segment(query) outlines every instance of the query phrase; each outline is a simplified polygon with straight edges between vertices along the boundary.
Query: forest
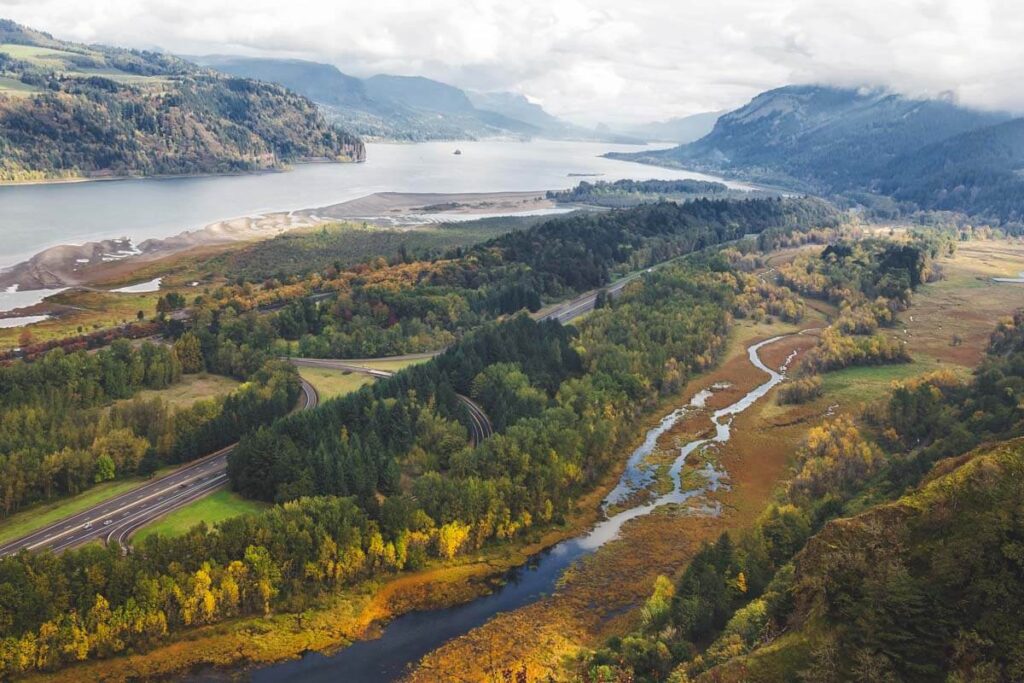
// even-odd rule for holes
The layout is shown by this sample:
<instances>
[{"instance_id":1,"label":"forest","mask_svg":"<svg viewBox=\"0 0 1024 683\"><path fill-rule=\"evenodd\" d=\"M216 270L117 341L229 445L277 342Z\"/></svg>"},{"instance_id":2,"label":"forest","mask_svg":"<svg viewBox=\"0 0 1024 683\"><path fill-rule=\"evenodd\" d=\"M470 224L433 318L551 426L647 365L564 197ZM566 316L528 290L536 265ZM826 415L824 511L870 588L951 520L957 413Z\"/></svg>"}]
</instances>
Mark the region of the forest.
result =
<instances>
[{"instance_id":1,"label":"forest","mask_svg":"<svg viewBox=\"0 0 1024 683\"><path fill-rule=\"evenodd\" d=\"M183 374L207 370L197 337L189 332L173 346L144 343L136 349L126 340L118 340L94 354L53 350L34 363L20 362L0 367L0 509L5 516L33 502L74 495L98 483L139 474L148 476L163 466L193 460L236 441L241 434L291 410L300 394L297 374L292 366L276 361L262 362L240 377L249 381L225 397L199 400L188 407L170 408L162 398L133 398L141 389L164 389L178 382Z\"/></svg>"},{"instance_id":2,"label":"forest","mask_svg":"<svg viewBox=\"0 0 1024 683\"><path fill-rule=\"evenodd\" d=\"M172 346L115 344L97 353L50 351L40 359L0 368L14 412L45 413L57 400L77 400L60 418L91 426L69 439L19 445L24 456L7 466L36 475L10 496L13 506L72 490L59 487L68 468L59 457L52 469L27 465L66 452L89 464L86 484L189 459L241 438L227 465L233 487L242 494L280 504L262 514L196 529L183 538L148 538L126 556L113 549L83 548L60 555L24 554L0 562L0 613L14 614L0 629L5 675L148 647L180 629L237 615L296 609L316 602L324 593L364 579L443 560L565 520L575 500L598 482L648 410L718 359L731 315L800 317L798 301L788 289L758 284L720 258L704 256L647 273L575 327L536 321L520 311L609 283L614 276L770 229L787 231L842 223L830 206L807 198L650 204L627 210L554 219L425 261L383 259L280 281L242 282L184 301L164 301L165 312L191 303L191 324L161 317ZM273 359L289 340L307 355L377 356L403 349L448 347L439 357L316 408L285 416L299 393L295 370ZM127 400L140 389L202 370L247 380L233 395L172 412L158 401ZM478 445L470 444L460 393L482 404L498 433ZM70 382L81 390L59 397L56 388ZM28 439L35 425L14 432L12 439ZM28 578L47 575L45 586Z\"/></svg>"},{"instance_id":3,"label":"forest","mask_svg":"<svg viewBox=\"0 0 1024 683\"><path fill-rule=\"evenodd\" d=\"M591 488L629 438L638 419L691 374L713 364L722 345L734 291L711 275L677 265L646 277L611 306L600 309L577 328L537 322L524 315L482 326L436 359L352 394L284 418L246 435L230 459L229 474L240 492L284 503L261 514L232 519L211 530L201 525L182 538L148 538L130 554L90 546L55 556L26 553L0 561L0 613L10 616L1 626L0 656L5 676L34 669L48 670L73 662L153 645L173 631L234 616L302 608L326 591L378 574L418 567L563 519L574 497ZM502 432L473 448L458 420L454 391L471 393L487 406Z\"/></svg>"},{"instance_id":4,"label":"forest","mask_svg":"<svg viewBox=\"0 0 1024 683\"><path fill-rule=\"evenodd\" d=\"M737 221L746 220L750 230L797 225L817 218L827 223L839 220L832 209L813 201L754 200L655 205L605 214L599 221L583 216L546 222L434 260L385 262L382 258L341 270L333 267L289 283L270 281L227 286L196 299L188 331L182 322L162 317L165 337L176 340L172 348L144 343L137 351L124 339L94 354L71 350L88 344L73 342L65 350L28 349L34 362L15 362L0 369L0 382L18 386L5 393L9 408L0 419L6 477L2 509L6 515L32 502L75 494L102 480L152 472L164 465L193 459L234 441L264 416L278 416L292 407L299 391L295 374L270 359L290 351L282 344L292 340L299 355L317 357L367 357L441 349L502 315L540 308L542 296L550 300L608 282L614 270L645 264L654 256L636 257L655 241L673 253L688 253L738 234ZM108 409L111 402L132 397L141 388L163 388L185 373L205 371L251 382L223 401L199 401L186 410L171 410L156 400ZM466 419L450 394L437 406L444 418ZM159 306L166 313L186 303L181 296L166 295ZM347 489L369 495L379 473L371 472L365 482ZM64 383L81 387L85 399L55 390ZM509 388L479 388L486 403ZM473 396L470 376L456 384L458 392ZM603 244L613 239L621 246L613 253L605 253ZM378 444L355 441L354 448L376 450ZM512 239L526 234L535 248ZM674 220L666 228L653 225L665 217ZM310 292L326 293L328 298L312 301ZM580 279L584 262L592 272ZM50 372L43 383L36 374ZM792 299L785 306L796 313ZM764 305L776 311L777 302Z\"/></svg>"},{"instance_id":5,"label":"forest","mask_svg":"<svg viewBox=\"0 0 1024 683\"><path fill-rule=\"evenodd\" d=\"M701 197L712 198L723 198L735 196L741 196L746 193L731 193L727 185L719 182L688 179L676 180L650 180L638 181L625 179L612 182L598 181L594 183L582 181L574 188L566 190L548 191L545 196L559 203L574 204L582 204L612 208L621 208L645 202L664 200L688 200Z\"/></svg>"},{"instance_id":6,"label":"forest","mask_svg":"<svg viewBox=\"0 0 1024 683\"><path fill-rule=\"evenodd\" d=\"M785 230L807 226L837 226L843 221L839 213L825 203L810 199L756 199L752 200L698 200L681 205L665 202L598 214L582 214L548 220L469 247L458 247L437 258L417 261L407 252L390 263L382 257L342 269L331 264L309 275L225 285L194 302L196 332L208 347L217 338L230 340L238 353L281 348L278 339L296 343L287 350L300 356L345 358L385 356L436 350L448 346L470 330L497 317L525 309L536 312L543 304L609 284L614 278L686 254L770 229ZM273 308L268 316L257 312Z\"/></svg>"}]
</instances>

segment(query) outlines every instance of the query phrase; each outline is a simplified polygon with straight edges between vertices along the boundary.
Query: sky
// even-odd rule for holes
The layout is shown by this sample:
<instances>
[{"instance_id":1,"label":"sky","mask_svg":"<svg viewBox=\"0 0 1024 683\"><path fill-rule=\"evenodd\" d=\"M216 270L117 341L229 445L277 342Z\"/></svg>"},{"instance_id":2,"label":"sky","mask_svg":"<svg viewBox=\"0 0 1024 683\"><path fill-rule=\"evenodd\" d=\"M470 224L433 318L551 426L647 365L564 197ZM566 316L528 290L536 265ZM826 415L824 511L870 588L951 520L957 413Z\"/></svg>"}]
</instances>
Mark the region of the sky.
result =
<instances>
[{"instance_id":1,"label":"sky","mask_svg":"<svg viewBox=\"0 0 1024 683\"><path fill-rule=\"evenodd\" d=\"M738 107L760 92L794 82L879 87L914 96L951 96L966 106L1024 112L1024 2L1013 0L324 0L0 0L0 14L65 39L171 51L180 54L235 54L309 59L329 63L357 77L385 73L427 76L473 90L506 90L524 94L552 113L580 123L620 125Z\"/></svg>"}]
</instances>

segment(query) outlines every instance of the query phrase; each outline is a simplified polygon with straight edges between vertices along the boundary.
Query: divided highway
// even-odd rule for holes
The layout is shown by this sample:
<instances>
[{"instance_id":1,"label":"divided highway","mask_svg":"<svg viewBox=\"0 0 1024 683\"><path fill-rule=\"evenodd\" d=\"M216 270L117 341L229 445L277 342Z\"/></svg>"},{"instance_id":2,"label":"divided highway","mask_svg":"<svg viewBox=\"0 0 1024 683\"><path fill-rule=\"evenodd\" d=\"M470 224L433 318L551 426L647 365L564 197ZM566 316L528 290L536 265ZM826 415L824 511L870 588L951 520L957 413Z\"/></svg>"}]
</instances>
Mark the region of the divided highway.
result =
<instances>
[{"instance_id":1,"label":"divided highway","mask_svg":"<svg viewBox=\"0 0 1024 683\"><path fill-rule=\"evenodd\" d=\"M236 445L231 445L184 466L165 476L145 483L134 489L74 515L69 516L19 539L0 546L0 556L14 554L23 549L34 551L47 549L57 552L99 539L109 542L117 540L124 548L131 533L154 520L218 489L227 483L226 467L228 455ZM313 408L319 401L314 387L303 380L299 409Z\"/></svg>"},{"instance_id":2,"label":"divided highway","mask_svg":"<svg viewBox=\"0 0 1024 683\"><path fill-rule=\"evenodd\" d=\"M160 517L219 489L227 483L226 467L228 454L235 448L234 444L180 468L161 478L151 481L82 512L69 516L23 537L0 546L0 556L14 554L24 549L31 551L48 550L58 552L96 540L127 546L130 536L142 527ZM563 324L593 310L599 289L563 303L535 317L542 320L556 320ZM361 362L384 359L343 360L296 358L291 360L296 366L323 367L367 374L379 378L390 377L393 373L363 366ZM472 442L478 444L493 434L493 426L484 411L468 397L458 395L469 413ZM317 406L319 396L311 385L303 379L300 410ZM604 289L610 296L616 296L631 281L642 274L638 273L619 280ZM438 355L441 351L394 357L388 360L426 359Z\"/></svg>"}]
</instances>

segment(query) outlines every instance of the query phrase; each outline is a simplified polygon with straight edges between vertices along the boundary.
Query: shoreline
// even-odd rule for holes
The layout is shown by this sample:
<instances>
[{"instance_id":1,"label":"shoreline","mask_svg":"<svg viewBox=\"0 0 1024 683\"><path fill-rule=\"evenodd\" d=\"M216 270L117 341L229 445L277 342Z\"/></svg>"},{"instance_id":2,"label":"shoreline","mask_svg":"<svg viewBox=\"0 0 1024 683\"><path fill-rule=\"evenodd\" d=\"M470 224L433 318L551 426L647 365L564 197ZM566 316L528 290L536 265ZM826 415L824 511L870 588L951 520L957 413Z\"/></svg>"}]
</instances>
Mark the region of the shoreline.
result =
<instances>
[{"instance_id":1,"label":"shoreline","mask_svg":"<svg viewBox=\"0 0 1024 683\"><path fill-rule=\"evenodd\" d=\"M455 220L469 220L497 215L514 215L528 213L556 213L571 210L546 198L546 190L520 192L450 193L413 193L379 192L332 205L235 217L216 221L195 230L186 230L166 238L147 239L136 244L129 238L108 239L49 247L18 263L0 269L0 292L9 291L26 292L78 287L102 287L105 282L130 280L133 271L157 261L192 249L266 240L294 230L311 228L332 222L361 221L378 225L383 229L412 230L419 226ZM25 306L0 311L0 319L23 314ZM36 309L47 302L43 301L31 306Z\"/></svg>"},{"instance_id":2,"label":"shoreline","mask_svg":"<svg viewBox=\"0 0 1024 683\"><path fill-rule=\"evenodd\" d=\"M355 159L348 160L324 158L309 158L286 163L278 167L272 167L260 168L247 171L189 173L138 175L132 174L122 175L75 176L48 178L19 181L0 181L0 190L6 187L21 187L122 181L158 180L222 177L238 177L291 172L296 165L309 164L337 163L341 164L364 163L365 159L361 160Z\"/></svg>"}]
</instances>

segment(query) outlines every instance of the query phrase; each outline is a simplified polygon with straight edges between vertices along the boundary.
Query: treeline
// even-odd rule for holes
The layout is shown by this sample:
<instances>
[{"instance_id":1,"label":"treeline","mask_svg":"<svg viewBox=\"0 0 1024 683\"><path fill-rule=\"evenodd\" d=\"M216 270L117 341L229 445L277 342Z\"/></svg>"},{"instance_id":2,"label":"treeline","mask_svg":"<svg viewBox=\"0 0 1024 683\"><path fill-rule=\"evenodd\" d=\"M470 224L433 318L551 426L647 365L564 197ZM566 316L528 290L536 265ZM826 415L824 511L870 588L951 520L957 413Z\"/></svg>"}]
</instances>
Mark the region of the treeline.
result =
<instances>
[{"instance_id":1,"label":"treeline","mask_svg":"<svg viewBox=\"0 0 1024 683\"><path fill-rule=\"evenodd\" d=\"M357 393L287 417L247 437L231 456L229 470L234 484L246 494L288 502L262 513L228 520L212 531L201 525L180 538L150 537L123 556L118 549L89 547L56 556L26 553L0 561L0 613L10 616L0 624L0 670L6 676L149 647L170 632L239 615L303 609L323 593L384 573L419 567L433 557L447 558L564 518L576 497L593 486L633 435L633 427L661 394L677 391L691 373L712 364L724 343L732 290L709 276L677 266L648 276L611 305L598 310L576 329L521 316L483 326L433 361L413 367ZM469 446L456 391L475 395L504 429L475 448Z\"/></svg>"},{"instance_id":2,"label":"treeline","mask_svg":"<svg viewBox=\"0 0 1024 683\"><path fill-rule=\"evenodd\" d=\"M129 400L141 389L165 389L179 381L183 372L199 372L205 368L197 338L188 334L174 347L144 343L136 349L123 339L94 354L53 350L35 362L19 362L0 369L0 506L4 516L37 501L79 493L97 483L115 478L152 473L162 465L192 460L233 442L244 432L288 412L300 393L296 370L282 363L263 364L247 377L250 381L225 397L200 400L188 407L172 409L161 398Z\"/></svg>"},{"instance_id":3,"label":"treeline","mask_svg":"<svg viewBox=\"0 0 1024 683\"><path fill-rule=\"evenodd\" d=\"M761 199L740 201L696 201L681 205L666 202L630 209L552 219L466 249L459 248L441 258L423 261L401 259L390 264L382 258L343 269L332 266L301 279L268 280L259 285L248 282L222 287L197 302L199 327L213 326L215 336L218 319L247 320L261 307L276 307L267 330L262 322L245 323L261 326L259 333L248 338L232 335L239 344L245 338L249 348L274 349L276 338L296 342L299 355L322 357L367 357L411 353L444 348L485 322L524 309L536 312L544 303L606 285L615 276L774 227L793 229L840 224L841 216L826 203L808 199Z\"/></svg>"},{"instance_id":4,"label":"treeline","mask_svg":"<svg viewBox=\"0 0 1024 683\"><path fill-rule=\"evenodd\" d=\"M643 201L654 201L668 199L692 199L699 196L712 197L723 197L729 193L729 188L724 183L691 179L671 180L648 180L640 181L625 179L612 182L600 181L593 183L583 180L573 189L546 192L546 197L560 203L577 203L616 208L634 205Z\"/></svg>"},{"instance_id":5,"label":"treeline","mask_svg":"<svg viewBox=\"0 0 1024 683\"><path fill-rule=\"evenodd\" d=\"M1022 668L1014 643L1021 637L1020 610L1024 604L1019 562L1005 551L1016 543L1020 524L1007 512L1023 504L1021 442L997 443L974 455L954 458L977 446L1024 435L1024 315L1019 314L994 330L986 358L968 383L945 371L898 383L884 402L866 409L863 428L843 417L812 430L798 454L795 474L752 529L735 540L726 534L697 554L678 583L661 576L642 613L643 627L580 659L577 677L581 680L739 680L762 677L810 680L1016 680Z\"/></svg>"}]
</instances>

